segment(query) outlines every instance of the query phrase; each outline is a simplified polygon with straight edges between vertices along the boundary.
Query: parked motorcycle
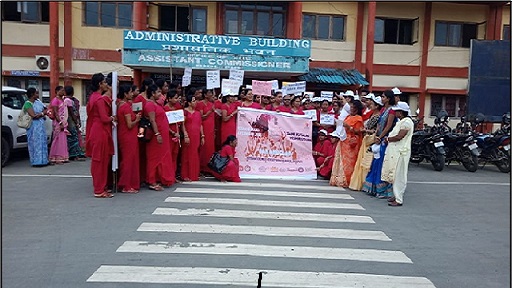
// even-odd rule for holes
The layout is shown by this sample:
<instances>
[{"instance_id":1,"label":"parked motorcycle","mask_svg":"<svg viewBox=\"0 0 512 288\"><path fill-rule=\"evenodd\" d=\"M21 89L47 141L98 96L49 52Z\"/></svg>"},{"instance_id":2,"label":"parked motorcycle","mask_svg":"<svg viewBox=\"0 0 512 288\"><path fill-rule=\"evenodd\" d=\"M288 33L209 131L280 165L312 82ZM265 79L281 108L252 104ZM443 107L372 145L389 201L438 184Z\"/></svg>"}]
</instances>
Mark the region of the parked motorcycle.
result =
<instances>
[{"instance_id":1,"label":"parked motorcycle","mask_svg":"<svg viewBox=\"0 0 512 288\"><path fill-rule=\"evenodd\" d=\"M510 150L510 114L504 114L502 122L502 127L492 134L479 134L476 138L480 153L479 159L483 164L482 169L488 162L496 165L499 170L504 173L509 173L511 169L510 167L511 163Z\"/></svg>"},{"instance_id":2,"label":"parked motorcycle","mask_svg":"<svg viewBox=\"0 0 512 288\"><path fill-rule=\"evenodd\" d=\"M472 134L461 134L449 132L444 135L444 139L446 154L446 160L448 165L453 161L455 161L462 164L467 171L472 172L477 171L478 167L478 157L480 153L478 149L477 141Z\"/></svg>"},{"instance_id":3,"label":"parked motorcycle","mask_svg":"<svg viewBox=\"0 0 512 288\"><path fill-rule=\"evenodd\" d=\"M413 163L419 163L426 159L431 162L433 166L436 171L441 171L444 169L445 161L445 153L443 139L442 135L436 131L432 131L432 128L427 128L422 130L418 130L413 133L411 147L411 156L410 161Z\"/></svg>"}]
</instances>

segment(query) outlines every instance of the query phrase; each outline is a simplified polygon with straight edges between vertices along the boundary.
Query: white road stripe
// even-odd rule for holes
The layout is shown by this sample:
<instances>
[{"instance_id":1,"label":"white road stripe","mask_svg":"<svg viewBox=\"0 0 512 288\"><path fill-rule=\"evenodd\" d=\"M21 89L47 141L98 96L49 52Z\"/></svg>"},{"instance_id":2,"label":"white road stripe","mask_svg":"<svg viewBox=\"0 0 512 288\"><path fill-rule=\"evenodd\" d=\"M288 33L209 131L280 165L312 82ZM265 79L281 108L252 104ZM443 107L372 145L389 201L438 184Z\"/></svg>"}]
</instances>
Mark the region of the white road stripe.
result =
<instances>
[{"instance_id":1,"label":"white road stripe","mask_svg":"<svg viewBox=\"0 0 512 288\"><path fill-rule=\"evenodd\" d=\"M309 237L347 239L374 240L381 241L392 241L383 231L356 230L348 229L330 229L320 228L298 227L283 227L261 226L218 225L217 224L163 223L159 223L143 222L136 231L153 232L193 233L231 234L238 235L252 235L271 236L294 237Z\"/></svg>"},{"instance_id":2,"label":"white road stripe","mask_svg":"<svg viewBox=\"0 0 512 288\"><path fill-rule=\"evenodd\" d=\"M283 212L250 211L244 210L234 210L212 209L188 209L166 208L156 208L152 215L186 216L213 217L238 218L263 219L309 221L330 222L340 223L338 222L366 223L375 223L373 219L368 216L350 215L328 214L301 213Z\"/></svg>"},{"instance_id":3,"label":"white road stripe","mask_svg":"<svg viewBox=\"0 0 512 288\"><path fill-rule=\"evenodd\" d=\"M369 274L351 273L302 272L269 270L192 267L188 268L176 267L119 266L109 265L101 265L86 282L148 283L173 284L196 284L256 287L258 280L258 273L262 271L262 287L312 288L339 288L352 287L379 288L385 287L404 288L435 288L432 282L424 277L411 277Z\"/></svg>"},{"instance_id":4,"label":"white road stripe","mask_svg":"<svg viewBox=\"0 0 512 288\"><path fill-rule=\"evenodd\" d=\"M340 193L336 194L332 193L312 193L302 192L280 191L258 190L239 190L212 188L187 188L177 187L174 192L199 193L225 194L248 195L254 195L277 196L295 197L316 198L343 199L348 200L353 200L354 198L347 194L342 194Z\"/></svg>"},{"instance_id":5,"label":"white road stripe","mask_svg":"<svg viewBox=\"0 0 512 288\"><path fill-rule=\"evenodd\" d=\"M315 247L285 246L256 245L250 244L226 243L205 243L157 242L131 241L126 241L123 245L118 248L116 252L147 253L182 254L202 254L225 255L235 255L265 257L307 258L312 259L354 260L357 261L368 261L394 263L412 263L411 259L406 256L403 252L399 251L368 249L331 248Z\"/></svg>"},{"instance_id":6,"label":"white road stripe","mask_svg":"<svg viewBox=\"0 0 512 288\"><path fill-rule=\"evenodd\" d=\"M241 205L264 206L292 207L311 208L353 209L358 210L366 210L358 204L335 203L327 202L306 202L284 201L259 200L245 199L221 198L207 198L185 197L176 197L172 196L165 199L165 202L177 203L212 204L220 204Z\"/></svg>"},{"instance_id":7,"label":"white road stripe","mask_svg":"<svg viewBox=\"0 0 512 288\"><path fill-rule=\"evenodd\" d=\"M285 183L268 183L246 182L242 182L238 183L232 182L205 181L204 181L198 182L183 182L183 184L187 186L198 185L204 186L233 187L247 187L259 189L260 188L290 189L302 189L298 191L302 191L304 189L309 189L314 191L321 190L332 191L336 191L340 192L342 191L346 191L344 188L325 185L320 184L316 185L291 184ZM289 182L294 182L292 181L286 181Z\"/></svg>"}]
</instances>

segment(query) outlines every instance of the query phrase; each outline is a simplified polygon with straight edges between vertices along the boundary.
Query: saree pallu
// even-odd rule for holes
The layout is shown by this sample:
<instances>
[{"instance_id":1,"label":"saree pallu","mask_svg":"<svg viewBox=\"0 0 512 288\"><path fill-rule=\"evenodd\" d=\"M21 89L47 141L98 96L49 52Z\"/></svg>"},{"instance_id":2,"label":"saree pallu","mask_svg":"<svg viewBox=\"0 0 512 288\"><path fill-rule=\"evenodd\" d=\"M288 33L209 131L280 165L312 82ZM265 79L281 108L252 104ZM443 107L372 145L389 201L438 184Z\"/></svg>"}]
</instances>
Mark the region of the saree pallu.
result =
<instances>
[{"instance_id":1,"label":"saree pallu","mask_svg":"<svg viewBox=\"0 0 512 288\"><path fill-rule=\"evenodd\" d=\"M375 136L373 135L365 135L358 153L357 159L352 176L350 182L349 189L359 191L361 190L366 177L370 169L373 158L373 152L368 151L369 147L373 144Z\"/></svg>"},{"instance_id":2,"label":"saree pallu","mask_svg":"<svg viewBox=\"0 0 512 288\"><path fill-rule=\"evenodd\" d=\"M373 196L384 197L388 197L392 196L392 184L381 180L382 167L383 165L387 145L381 143L380 152L380 158L376 159L373 159L370 170L363 184L362 190L368 194Z\"/></svg>"},{"instance_id":3,"label":"saree pallu","mask_svg":"<svg viewBox=\"0 0 512 288\"><path fill-rule=\"evenodd\" d=\"M68 130L70 133L70 135L67 135L67 142L69 157L72 158L80 157L84 157L84 153L80 144L81 142L80 140L81 134L76 126L74 126L68 125Z\"/></svg>"},{"instance_id":4,"label":"saree pallu","mask_svg":"<svg viewBox=\"0 0 512 288\"><path fill-rule=\"evenodd\" d=\"M343 183L347 180L343 179L346 177L345 176L343 169L343 161L341 153L341 147L342 143L343 142L339 141L336 148L331 175L329 183L331 186L335 186L342 187Z\"/></svg>"},{"instance_id":5,"label":"saree pallu","mask_svg":"<svg viewBox=\"0 0 512 288\"><path fill-rule=\"evenodd\" d=\"M344 176L342 187L348 187L350 184L351 177L353 173L356 163L359 149L361 145L361 136L350 131L347 131L347 138L343 141L341 141L341 153L343 160L343 165L342 165ZM356 130L362 129L363 125L362 117L358 115L354 116L350 115L345 119L345 123L349 125Z\"/></svg>"},{"instance_id":6,"label":"saree pallu","mask_svg":"<svg viewBox=\"0 0 512 288\"><path fill-rule=\"evenodd\" d=\"M39 166L48 164L48 152L47 137L45 129L44 124L46 120L43 117L38 119L33 119L31 126L27 130L27 135L28 147L30 162L32 166ZM33 107L34 113L38 114L42 112L45 106L38 100L34 102Z\"/></svg>"}]
</instances>

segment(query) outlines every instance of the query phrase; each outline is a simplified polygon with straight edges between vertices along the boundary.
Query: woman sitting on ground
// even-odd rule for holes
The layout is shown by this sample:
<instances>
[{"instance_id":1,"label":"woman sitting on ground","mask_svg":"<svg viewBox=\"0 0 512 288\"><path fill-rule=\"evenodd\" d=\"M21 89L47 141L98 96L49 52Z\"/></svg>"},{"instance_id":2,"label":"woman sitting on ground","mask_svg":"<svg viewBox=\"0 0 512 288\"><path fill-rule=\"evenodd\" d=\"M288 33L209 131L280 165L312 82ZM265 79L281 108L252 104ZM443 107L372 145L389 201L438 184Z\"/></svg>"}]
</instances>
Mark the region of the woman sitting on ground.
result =
<instances>
[{"instance_id":1,"label":"woman sitting on ground","mask_svg":"<svg viewBox=\"0 0 512 288\"><path fill-rule=\"evenodd\" d=\"M224 170L220 174L213 171L209 171L214 177L223 182L229 181L232 182L241 182L239 174L239 162L237 158L235 158L235 148L237 145L237 139L235 135L230 135L223 144L220 153L220 157L228 157L229 161Z\"/></svg>"}]
</instances>

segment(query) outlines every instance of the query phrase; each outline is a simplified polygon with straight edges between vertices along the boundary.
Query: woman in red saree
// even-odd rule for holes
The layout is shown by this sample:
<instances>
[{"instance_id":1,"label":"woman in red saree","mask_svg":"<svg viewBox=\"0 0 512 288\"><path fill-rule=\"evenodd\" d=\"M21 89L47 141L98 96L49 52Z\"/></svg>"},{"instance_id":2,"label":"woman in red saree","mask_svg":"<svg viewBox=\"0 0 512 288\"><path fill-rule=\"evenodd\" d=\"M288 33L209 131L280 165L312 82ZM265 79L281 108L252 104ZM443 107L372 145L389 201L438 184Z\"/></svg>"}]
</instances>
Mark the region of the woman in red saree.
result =
<instances>
[{"instance_id":1,"label":"woman in red saree","mask_svg":"<svg viewBox=\"0 0 512 288\"><path fill-rule=\"evenodd\" d=\"M300 96L296 96L292 98L290 112L291 114L300 115L305 115L301 107L301 98Z\"/></svg>"},{"instance_id":2,"label":"woman in red saree","mask_svg":"<svg viewBox=\"0 0 512 288\"><path fill-rule=\"evenodd\" d=\"M98 198L110 198L114 196L107 188L109 178L111 158L114 153L114 149L112 135L112 123L115 122L115 118L112 114L112 102L111 93L108 93L111 88L105 81L104 78L100 77L95 74L92 79L92 86L95 91L106 91L105 95L94 99L94 102L89 101L91 114L87 115L91 118L91 125L88 133L88 139L86 145L86 150L92 159L90 169L93 182L94 192L94 196Z\"/></svg>"},{"instance_id":3,"label":"woman in red saree","mask_svg":"<svg viewBox=\"0 0 512 288\"><path fill-rule=\"evenodd\" d=\"M203 130L209 132L204 135L204 144L201 148L200 155L200 170L204 172L208 172L209 170L207 165L211 157L215 151L215 133L209 133L215 130L215 118L214 95L213 90L208 90L204 89L203 92L204 95L203 100L197 102L195 110L201 113Z\"/></svg>"},{"instance_id":4,"label":"woman in red saree","mask_svg":"<svg viewBox=\"0 0 512 288\"><path fill-rule=\"evenodd\" d=\"M118 126L118 130L119 164L119 175L118 186L122 188L122 193L138 193L140 187L139 174L140 176L139 153L139 141L137 137L138 123L142 117L140 113L135 114L132 110L132 102L133 94L129 85L123 85L119 87L118 99L120 100L117 112Z\"/></svg>"},{"instance_id":5,"label":"woman in red saree","mask_svg":"<svg viewBox=\"0 0 512 288\"><path fill-rule=\"evenodd\" d=\"M344 175L342 187L346 188L350 185L350 181L357 159L359 149L362 142L362 134L364 126L362 118L363 104L358 100L353 100L350 105L350 115L346 117L343 123L347 137L342 143L341 148L341 154L343 161L342 167Z\"/></svg>"},{"instance_id":6,"label":"woman in red saree","mask_svg":"<svg viewBox=\"0 0 512 288\"><path fill-rule=\"evenodd\" d=\"M215 172L210 170L210 172L214 177L223 182L229 181L232 182L241 182L239 174L239 162L237 158L235 158L235 148L237 145L237 138L233 135L229 135L223 144L220 154L221 157L227 157L230 159L224 170L223 170L221 174Z\"/></svg>"},{"instance_id":7,"label":"woman in red saree","mask_svg":"<svg viewBox=\"0 0 512 288\"><path fill-rule=\"evenodd\" d=\"M330 142L327 138L328 132L323 129L319 131L318 140L318 141L313 148L313 156L317 167L319 167L323 162L324 164L325 159L330 152L332 147Z\"/></svg>"},{"instance_id":8,"label":"woman in red saree","mask_svg":"<svg viewBox=\"0 0 512 288\"><path fill-rule=\"evenodd\" d=\"M179 132L181 128L182 122L176 123L169 124L170 149L171 155L174 171L178 171L178 156L180 151L181 141ZM177 94L177 90L171 89L167 94L167 103L164 107L164 111L173 111L183 109L179 101L179 95Z\"/></svg>"},{"instance_id":9,"label":"woman in red saree","mask_svg":"<svg viewBox=\"0 0 512 288\"><path fill-rule=\"evenodd\" d=\"M236 135L236 121L238 109L238 104L234 102L236 101L237 97L233 95L227 95L227 101L222 107L222 114L221 135L221 141L224 141L228 136L232 135Z\"/></svg>"},{"instance_id":10,"label":"woman in red saree","mask_svg":"<svg viewBox=\"0 0 512 288\"><path fill-rule=\"evenodd\" d=\"M151 84L146 91L149 98L144 109L144 113L151 123L151 128L154 134L150 141L146 145L146 180L149 185L149 189L157 191L162 191L163 189L162 185L167 187L173 185L175 182L175 172L169 147L170 147L169 127L168 120L163 107L156 103L161 96L161 91L156 85Z\"/></svg>"},{"instance_id":11,"label":"woman in red saree","mask_svg":"<svg viewBox=\"0 0 512 288\"><path fill-rule=\"evenodd\" d=\"M336 148L338 144L339 138L340 136L335 132L333 132L329 134L329 140L331 144L331 148L329 152L326 156L324 161L319 167L319 175L327 179L330 179L331 174L333 167L335 156Z\"/></svg>"},{"instance_id":12,"label":"woman in red saree","mask_svg":"<svg viewBox=\"0 0 512 288\"><path fill-rule=\"evenodd\" d=\"M214 105L215 113L214 111L215 125L215 151L220 150L222 146L221 134L222 118L222 106L224 105L222 101L223 98L219 98L214 101Z\"/></svg>"},{"instance_id":13,"label":"woman in red saree","mask_svg":"<svg viewBox=\"0 0 512 288\"><path fill-rule=\"evenodd\" d=\"M182 147L181 162L181 177L183 181L198 181L200 172L200 148L204 143L205 137L203 131L201 116L200 112L196 111L196 101L194 96L189 94L186 100L184 112L185 120L183 126L184 142Z\"/></svg>"},{"instance_id":14,"label":"woman in red saree","mask_svg":"<svg viewBox=\"0 0 512 288\"><path fill-rule=\"evenodd\" d=\"M142 108L143 116L144 118L144 108L149 97L146 92L148 87L154 83L153 78L147 78L143 80L142 85L137 96L133 99L132 103L142 103ZM139 156L140 174L140 182L143 183L146 181L146 143L140 143L139 148Z\"/></svg>"},{"instance_id":15,"label":"woman in red saree","mask_svg":"<svg viewBox=\"0 0 512 288\"><path fill-rule=\"evenodd\" d=\"M253 102L255 97L252 92L252 89L246 89L245 93L245 97L243 103L242 101L240 107L250 108L257 109L261 109L261 105L257 102ZM224 140L223 138L222 140Z\"/></svg>"}]
</instances>

